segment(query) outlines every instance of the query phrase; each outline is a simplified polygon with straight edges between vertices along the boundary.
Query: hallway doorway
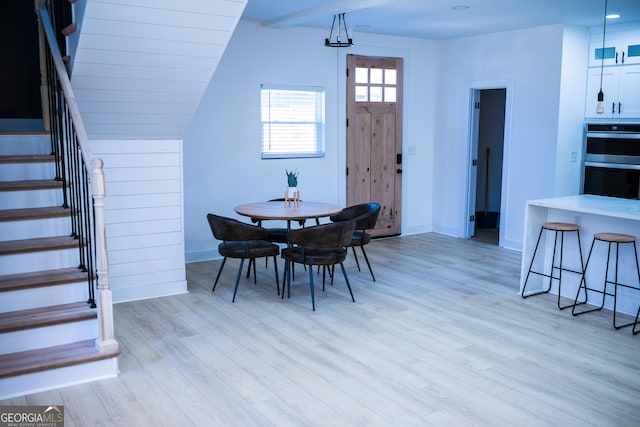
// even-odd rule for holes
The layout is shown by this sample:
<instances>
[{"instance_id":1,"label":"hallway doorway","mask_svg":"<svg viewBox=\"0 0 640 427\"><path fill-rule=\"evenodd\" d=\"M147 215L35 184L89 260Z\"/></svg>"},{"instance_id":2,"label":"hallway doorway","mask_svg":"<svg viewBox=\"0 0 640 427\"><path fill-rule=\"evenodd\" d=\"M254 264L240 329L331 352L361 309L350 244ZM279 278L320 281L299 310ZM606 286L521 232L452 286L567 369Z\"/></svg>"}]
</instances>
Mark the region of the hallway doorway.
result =
<instances>
[{"instance_id":1,"label":"hallway doorway","mask_svg":"<svg viewBox=\"0 0 640 427\"><path fill-rule=\"evenodd\" d=\"M471 157L469 211L470 224L468 236L499 246L501 216L504 140L505 120L506 88L492 88L490 89L473 89L471 148Z\"/></svg>"}]
</instances>

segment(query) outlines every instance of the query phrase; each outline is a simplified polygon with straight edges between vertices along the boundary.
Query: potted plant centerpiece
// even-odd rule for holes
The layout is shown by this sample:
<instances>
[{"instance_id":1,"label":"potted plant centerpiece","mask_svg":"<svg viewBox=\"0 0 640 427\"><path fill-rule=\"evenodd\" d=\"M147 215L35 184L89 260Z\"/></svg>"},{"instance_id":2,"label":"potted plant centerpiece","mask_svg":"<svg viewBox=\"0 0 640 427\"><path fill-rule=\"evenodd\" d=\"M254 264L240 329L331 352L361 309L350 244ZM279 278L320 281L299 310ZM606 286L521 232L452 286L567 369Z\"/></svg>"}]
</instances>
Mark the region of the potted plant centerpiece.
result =
<instances>
[{"instance_id":1,"label":"potted plant centerpiece","mask_svg":"<svg viewBox=\"0 0 640 427\"><path fill-rule=\"evenodd\" d=\"M286 195L287 199L295 199L297 194L299 194L297 186L298 182L299 171L290 171L286 170L287 182L288 185Z\"/></svg>"}]
</instances>

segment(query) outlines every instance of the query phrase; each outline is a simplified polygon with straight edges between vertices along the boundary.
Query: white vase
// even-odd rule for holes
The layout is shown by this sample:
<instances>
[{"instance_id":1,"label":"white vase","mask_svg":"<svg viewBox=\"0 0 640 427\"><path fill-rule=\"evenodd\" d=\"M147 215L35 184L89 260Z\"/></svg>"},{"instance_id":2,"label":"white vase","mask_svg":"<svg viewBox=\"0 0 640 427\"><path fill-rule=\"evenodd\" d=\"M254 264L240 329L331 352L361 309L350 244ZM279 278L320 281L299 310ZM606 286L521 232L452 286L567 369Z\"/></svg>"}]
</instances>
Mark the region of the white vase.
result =
<instances>
[{"instance_id":1,"label":"white vase","mask_svg":"<svg viewBox=\"0 0 640 427\"><path fill-rule=\"evenodd\" d=\"M298 192L298 187L287 187L287 198L293 199L295 197L297 190Z\"/></svg>"}]
</instances>

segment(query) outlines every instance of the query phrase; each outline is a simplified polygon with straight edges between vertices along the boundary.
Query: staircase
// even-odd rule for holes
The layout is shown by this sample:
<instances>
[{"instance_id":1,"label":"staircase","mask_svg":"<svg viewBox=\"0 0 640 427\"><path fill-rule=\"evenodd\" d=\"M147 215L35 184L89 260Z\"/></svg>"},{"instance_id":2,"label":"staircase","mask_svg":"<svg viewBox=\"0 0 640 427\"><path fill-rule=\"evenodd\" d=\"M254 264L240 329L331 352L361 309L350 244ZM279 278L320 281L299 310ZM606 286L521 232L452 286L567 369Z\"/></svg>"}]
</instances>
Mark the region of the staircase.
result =
<instances>
[{"instance_id":1,"label":"staircase","mask_svg":"<svg viewBox=\"0 0 640 427\"><path fill-rule=\"evenodd\" d=\"M96 342L99 336L99 324L95 304L90 304L89 273L79 267L79 240L71 237L71 209L62 207L62 185L55 178L54 158L51 154L49 133L5 133L0 135L0 399L116 375L118 349L100 349Z\"/></svg>"}]
</instances>

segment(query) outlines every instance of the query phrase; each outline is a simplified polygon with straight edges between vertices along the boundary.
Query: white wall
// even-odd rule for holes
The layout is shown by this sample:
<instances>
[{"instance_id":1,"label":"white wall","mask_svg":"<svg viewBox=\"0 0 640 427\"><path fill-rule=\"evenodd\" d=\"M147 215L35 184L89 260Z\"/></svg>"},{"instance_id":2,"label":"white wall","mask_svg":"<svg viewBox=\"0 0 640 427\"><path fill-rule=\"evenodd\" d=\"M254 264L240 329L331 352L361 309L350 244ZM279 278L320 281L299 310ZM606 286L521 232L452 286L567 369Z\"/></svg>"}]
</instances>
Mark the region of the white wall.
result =
<instances>
[{"instance_id":1,"label":"white wall","mask_svg":"<svg viewBox=\"0 0 640 427\"><path fill-rule=\"evenodd\" d=\"M109 279L114 302L120 302L183 293L187 291L184 253L183 215L182 140L96 140L91 142L94 157L103 158L106 181L105 217L109 266Z\"/></svg>"},{"instance_id":2,"label":"white wall","mask_svg":"<svg viewBox=\"0 0 640 427\"><path fill-rule=\"evenodd\" d=\"M546 26L530 29L447 40L440 42L437 124L436 135L437 142L435 156L434 231L456 236L464 236L467 211L467 194L469 146L470 93L472 88L507 87L507 100L501 217L501 245L520 250L522 246L525 200L556 196L556 156L558 152L559 120L564 127L564 118L559 118L561 101L572 102L561 95L563 40L563 26ZM584 84L573 102L578 106L584 105ZM573 47L582 53L588 50L588 39L583 43L574 43ZM584 118L570 116L571 126L580 126ZM586 68L573 77L586 83ZM574 177L567 176L563 178L579 180L579 175ZM579 132L571 137L580 137Z\"/></svg>"},{"instance_id":3,"label":"white wall","mask_svg":"<svg viewBox=\"0 0 640 427\"><path fill-rule=\"evenodd\" d=\"M186 261L218 258L217 247L206 222L206 214L210 212L240 218L233 211L234 205L281 196L286 185L285 169L300 170L299 184L303 200L325 201L345 205L345 54L350 53L377 56L393 56L405 58L404 95L404 156L402 233L406 234L430 231L432 226L431 203L433 196L433 160L437 58L436 43L431 41L353 33L355 46L347 49L328 48L323 45L324 31L308 28L269 29L249 21L240 21L233 36L184 137L185 227ZM259 88L261 83L279 83L324 86L326 90L326 157L316 159L260 160Z\"/></svg>"},{"instance_id":4,"label":"white wall","mask_svg":"<svg viewBox=\"0 0 640 427\"><path fill-rule=\"evenodd\" d=\"M584 132L584 108L586 101L587 70L588 65L590 34L588 28L576 27L565 27L563 41L560 98L558 132L557 158L555 188L554 195L559 196L575 195L581 193L581 174Z\"/></svg>"}]
</instances>

